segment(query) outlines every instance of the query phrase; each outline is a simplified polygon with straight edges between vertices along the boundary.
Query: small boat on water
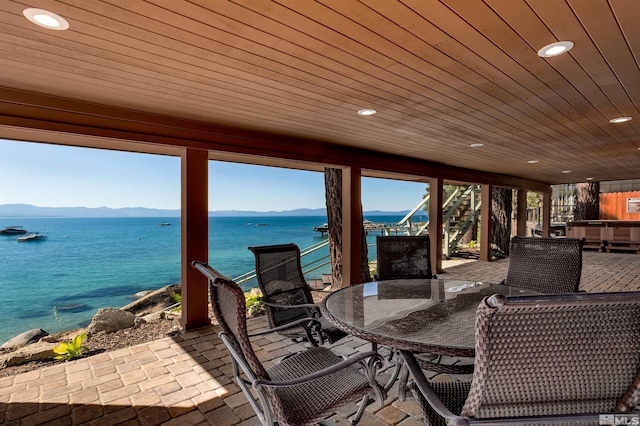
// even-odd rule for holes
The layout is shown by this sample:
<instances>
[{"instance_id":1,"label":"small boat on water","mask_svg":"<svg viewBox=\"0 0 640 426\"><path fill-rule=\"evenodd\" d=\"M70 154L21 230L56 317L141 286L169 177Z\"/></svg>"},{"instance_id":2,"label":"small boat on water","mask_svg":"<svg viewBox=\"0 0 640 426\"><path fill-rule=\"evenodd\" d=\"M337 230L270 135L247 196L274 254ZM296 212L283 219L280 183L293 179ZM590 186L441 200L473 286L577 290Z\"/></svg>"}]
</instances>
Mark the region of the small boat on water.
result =
<instances>
[{"instance_id":1,"label":"small boat on water","mask_svg":"<svg viewBox=\"0 0 640 426\"><path fill-rule=\"evenodd\" d=\"M375 223L369 220L365 219L364 218L363 223L364 228L366 231L371 230L377 230L383 228L385 225L381 223ZM328 223L321 224L323 225L313 227L313 231L318 232L324 233L328 232Z\"/></svg>"},{"instance_id":2,"label":"small boat on water","mask_svg":"<svg viewBox=\"0 0 640 426\"><path fill-rule=\"evenodd\" d=\"M28 232L21 226L9 226L2 229L0 229L0 235L16 235L25 234Z\"/></svg>"},{"instance_id":3,"label":"small boat on water","mask_svg":"<svg viewBox=\"0 0 640 426\"><path fill-rule=\"evenodd\" d=\"M163 223L159 223L158 226L169 226L172 224L168 222L161 222Z\"/></svg>"},{"instance_id":4,"label":"small boat on water","mask_svg":"<svg viewBox=\"0 0 640 426\"><path fill-rule=\"evenodd\" d=\"M46 238L46 236L38 233L30 233L32 234L25 235L17 238L18 243L19 242L36 241L47 239Z\"/></svg>"},{"instance_id":5,"label":"small boat on water","mask_svg":"<svg viewBox=\"0 0 640 426\"><path fill-rule=\"evenodd\" d=\"M323 233L328 232L328 225L329 224L325 223L319 226L313 227L313 231L317 232L321 232Z\"/></svg>"}]
</instances>

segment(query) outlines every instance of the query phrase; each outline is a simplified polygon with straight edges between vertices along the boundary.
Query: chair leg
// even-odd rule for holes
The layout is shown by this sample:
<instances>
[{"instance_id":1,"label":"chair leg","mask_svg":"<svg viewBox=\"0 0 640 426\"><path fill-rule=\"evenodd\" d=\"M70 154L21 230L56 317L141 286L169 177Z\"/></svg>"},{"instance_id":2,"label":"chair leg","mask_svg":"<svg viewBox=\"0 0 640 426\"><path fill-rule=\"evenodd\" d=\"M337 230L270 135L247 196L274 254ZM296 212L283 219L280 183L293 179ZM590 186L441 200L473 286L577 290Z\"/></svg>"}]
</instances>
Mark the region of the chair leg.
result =
<instances>
[{"instance_id":1,"label":"chair leg","mask_svg":"<svg viewBox=\"0 0 640 426\"><path fill-rule=\"evenodd\" d=\"M400 363L401 357L397 356L396 357L398 361L394 367L390 377L386 384L382 387L386 393L393 385L397 379L400 371ZM393 358L397 351L391 347L389 353L386 358L387 362L391 363ZM378 346L376 342L371 342L372 351L378 352Z\"/></svg>"},{"instance_id":2,"label":"chair leg","mask_svg":"<svg viewBox=\"0 0 640 426\"><path fill-rule=\"evenodd\" d=\"M317 347L318 343L312 334L315 334L320 342L321 346L324 342L322 334L318 328L312 325L308 324L303 324L304 332L305 330L306 338L307 342L311 344L313 347Z\"/></svg>"},{"instance_id":3,"label":"chair leg","mask_svg":"<svg viewBox=\"0 0 640 426\"><path fill-rule=\"evenodd\" d=\"M360 420L365 411L366 408L369 403L373 401L373 400L369 395L365 395L362 400L358 408L358 410L354 415L350 421L351 426L352 425L356 425Z\"/></svg>"},{"instance_id":4,"label":"chair leg","mask_svg":"<svg viewBox=\"0 0 640 426\"><path fill-rule=\"evenodd\" d=\"M397 360L390 377L386 384L383 386L384 390L388 392L389 390L397 380L402 369L402 364L400 358L401 357L397 357L396 356Z\"/></svg>"},{"instance_id":5,"label":"chair leg","mask_svg":"<svg viewBox=\"0 0 640 426\"><path fill-rule=\"evenodd\" d=\"M243 378L238 375L234 377L237 384L238 384L256 415L261 424L271 426L274 422L269 401L262 391L258 391L258 401L255 400L249 388L250 384L246 382Z\"/></svg>"},{"instance_id":6,"label":"chair leg","mask_svg":"<svg viewBox=\"0 0 640 426\"><path fill-rule=\"evenodd\" d=\"M392 361L394 356L396 353L396 349L390 348L390 351L388 357L387 355L387 359L390 363Z\"/></svg>"},{"instance_id":7,"label":"chair leg","mask_svg":"<svg viewBox=\"0 0 640 426\"><path fill-rule=\"evenodd\" d=\"M406 366L401 357L398 357L398 367L399 371L398 378L398 385L397 394L398 400L402 402L406 400L407 389L409 372Z\"/></svg>"}]
</instances>

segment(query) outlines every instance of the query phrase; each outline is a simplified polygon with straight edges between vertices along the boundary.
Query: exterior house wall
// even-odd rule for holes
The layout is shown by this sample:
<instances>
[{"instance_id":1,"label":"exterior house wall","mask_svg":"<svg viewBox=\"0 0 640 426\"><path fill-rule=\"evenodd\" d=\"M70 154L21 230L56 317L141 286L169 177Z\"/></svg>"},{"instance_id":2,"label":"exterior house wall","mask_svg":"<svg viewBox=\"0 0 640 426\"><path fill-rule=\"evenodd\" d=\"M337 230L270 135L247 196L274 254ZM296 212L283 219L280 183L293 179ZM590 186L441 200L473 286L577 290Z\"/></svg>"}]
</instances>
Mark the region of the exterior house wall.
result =
<instances>
[{"instance_id":1,"label":"exterior house wall","mask_svg":"<svg viewBox=\"0 0 640 426\"><path fill-rule=\"evenodd\" d=\"M640 200L640 191L629 191L627 192L603 193L600 194L600 199L599 220L640 220L640 211L636 212L627 212L629 198Z\"/></svg>"}]
</instances>

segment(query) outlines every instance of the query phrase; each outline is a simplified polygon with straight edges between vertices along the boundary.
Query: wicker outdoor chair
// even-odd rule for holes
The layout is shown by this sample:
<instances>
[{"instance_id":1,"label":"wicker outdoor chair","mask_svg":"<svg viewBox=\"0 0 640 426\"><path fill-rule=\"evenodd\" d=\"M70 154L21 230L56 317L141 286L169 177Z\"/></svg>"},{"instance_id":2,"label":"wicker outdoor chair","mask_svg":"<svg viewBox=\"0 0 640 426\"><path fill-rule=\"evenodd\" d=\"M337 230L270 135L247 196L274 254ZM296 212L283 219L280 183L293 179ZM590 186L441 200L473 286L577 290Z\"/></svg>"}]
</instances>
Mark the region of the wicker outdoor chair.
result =
<instances>
[{"instance_id":1,"label":"wicker outdoor chair","mask_svg":"<svg viewBox=\"0 0 640 426\"><path fill-rule=\"evenodd\" d=\"M428 382L411 353L401 352L414 378L412 390L431 425L503 425L588 423L594 425L615 423L599 423L600 417L627 414L639 415L640 393L640 292L622 293L586 293L509 297L495 295L485 298L478 307L476 321L476 353L474 374L471 382Z\"/></svg>"},{"instance_id":2,"label":"wicker outdoor chair","mask_svg":"<svg viewBox=\"0 0 640 426\"><path fill-rule=\"evenodd\" d=\"M255 257L255 267L257 280L262 293L270 328L276 328L297 321L297 326L284 328L279 333L295 341L305 341L315 346L326 343L334 343L348 334L323 319L319 308L314 302L310 287L306 281L302 272L300 257L300 250L296 244L288 244L248 247ZM303 318L313 318L317 321L298 321Z\"/></svg>"},{"instance_id":3,"label":"wicker outdoor chair","mask_svg":"<svg viewBox=\"0 0 640 426\"><path fill-rule=\"evenodd\" d=\"M271 329L251 334L247 333L245 297L242 289L234 282L223 278L206 264L194 260L191 264L208 279L212 310L222 330L219 335L231 355L234 380L242 390L263 425L296 426L319 423L332 424L324 419L341 407L358 399L362 400L358 410L350 423L355 424L359 421L368 403L374 398L381 407L386 397L384 389L375 381L376 370L382 366L382 358L375 351L361 353L345 359L335 354L326 347L315 347L284 357L281 362L270 368L265 368L252 348L250 338L276 331Z\"/></svg>"},{"instance_id":4,"label":"wicker outdoor chair","mask_svg":"<svg viewBox=\"0 0 640 426\"><path fill-rule=\"evenodd\" d=\"M582 248L584 243L583 239L568 238L512 237L510 244L509 265L506 279L501 282L506 285L520 287L546 294L578 292L582 270Z\"/></svg>"},{"instance_id":5,"label":"wicker outdoor chair","mask_svg":"<svg viewBox=\"0 0 640 426\"><path fill-rule=\"evenodd\" d=\"M428 235L422 235L418 236L376 236L377 263L377 269L376 280L382 280L424 278L426 279L437 278L432 271L430 253L430 239Z\"/></svg>"}]
</instances>

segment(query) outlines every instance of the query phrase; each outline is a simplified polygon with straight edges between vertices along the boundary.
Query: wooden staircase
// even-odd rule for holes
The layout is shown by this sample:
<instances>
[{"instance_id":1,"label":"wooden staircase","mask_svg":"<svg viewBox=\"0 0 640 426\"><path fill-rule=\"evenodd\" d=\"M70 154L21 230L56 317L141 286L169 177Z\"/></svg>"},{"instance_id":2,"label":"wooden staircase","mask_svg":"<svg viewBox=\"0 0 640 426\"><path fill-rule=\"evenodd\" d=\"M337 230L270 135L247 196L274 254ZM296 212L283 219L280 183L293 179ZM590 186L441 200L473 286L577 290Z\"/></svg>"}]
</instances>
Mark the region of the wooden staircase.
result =
<instances>
[{"instance_id":1,"label":"wooden staircase","mask_svg":"<svg viewBox=\"0 0 640 426\"><path fill-rule=\"evenodd\" d=\"M468 185L466 186L459 186L456 190L443 205L443 220L444 224L443 235L443 254L448 257L453 253L464 236L477 222L480 214L481 201L480 196L480 187L476 185Z\"/></svg>"},{"instance_id":2,"label":"wooden staircase","mask_svg":"<svg viewBox=\"0 0 640 426\"><path fill-rule=\"evenodd\" d=\"M480 187L477 185L462 185L456 187L452 193L443 204L443 220L444 224L443 233L443 254L448 257L455 252L459 243L467 232L477 223L480 213L481 202L480 197ZM406 227L408 235L420 235L424 233L428 227L429 221L418 226L412 222L412 216L426 205L430 198L428 194L419 204L397 224Z\"/></svg>"}]
</instances>

